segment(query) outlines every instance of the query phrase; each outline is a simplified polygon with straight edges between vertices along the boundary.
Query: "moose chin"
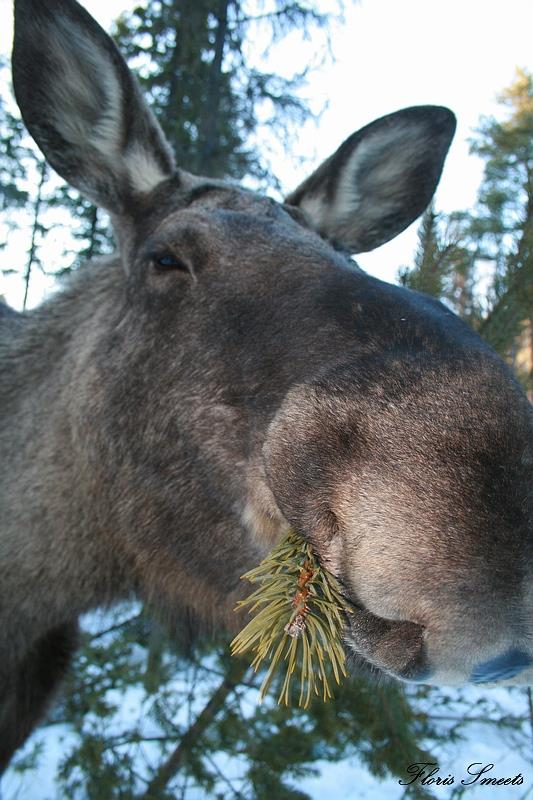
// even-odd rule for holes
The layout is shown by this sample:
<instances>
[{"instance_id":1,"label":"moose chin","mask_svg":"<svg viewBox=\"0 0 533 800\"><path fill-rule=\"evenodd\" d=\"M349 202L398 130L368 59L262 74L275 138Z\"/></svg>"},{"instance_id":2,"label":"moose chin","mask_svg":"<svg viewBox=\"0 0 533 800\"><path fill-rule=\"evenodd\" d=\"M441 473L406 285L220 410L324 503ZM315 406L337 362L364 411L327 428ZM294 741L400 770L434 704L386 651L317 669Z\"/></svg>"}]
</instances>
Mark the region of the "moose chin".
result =
<instances>
[{"instance_id":1,"label":"moose chin","mask_svg":"<svg viewBox=\"0 0 533 800\"><path fill-rule=\"evenodd\" d=\"M256 564L290 526L309 539L321 560L338 577L357 610L347 627L346 646L356 665L403 680L436 683L533 682L533 410L507 366L451 311L429 297L370 278L348 257L388 242L424 212L434 193L455 128L454 114L442 107L424 106L399 110L357 131L282 203L221 181L194 176L175 163L172 152L115 44L75 0L15 0L14 89L26 125L52 167L87 198L111 212L120 252L78 270L60 292L35 310L19 314L0 306L0 769L44 714L76 647L77 618L86 611L134 595L168 612L185 607L207 622L238 626L233 609L244 588L238 577Z\"/></svg>"}]
</instances>

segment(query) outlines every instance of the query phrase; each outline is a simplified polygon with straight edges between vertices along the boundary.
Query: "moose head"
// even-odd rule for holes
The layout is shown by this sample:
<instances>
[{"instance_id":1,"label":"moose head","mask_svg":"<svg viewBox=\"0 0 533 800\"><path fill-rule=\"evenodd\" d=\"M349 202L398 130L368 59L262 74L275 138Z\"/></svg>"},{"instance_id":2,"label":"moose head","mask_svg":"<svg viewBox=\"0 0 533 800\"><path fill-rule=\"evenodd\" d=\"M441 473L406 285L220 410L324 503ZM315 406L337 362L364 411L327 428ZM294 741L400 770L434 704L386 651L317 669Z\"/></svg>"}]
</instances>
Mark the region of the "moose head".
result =
<instances>
[{"instance_id":1,"label":"moose head","mask_svg":"<svg viewBox=\"0 0 533 800\"><path fill-rule=\"evenodd\" d=\"M447 308L427 297L365 275L346 255L378 247L415 220L432 198L454 130L454 116L442 107L405 108L357 131L282 204L222 181L196 177L174 164L172 153L115 44L75 0L15 0L14 85L23 119L51 165L73 186L112 215L120 253L80 269L61 291L34 312L0 314L0 450L0 761L3 765L36 723L66 667L75 645L76 618L84 611L134 595L171 614L190 607L200 619L236 626L234 606L243 589L238 576L258 562L291 526L308 539L356 607L345 636L354 667L406 680L432 683L527 682L533 678L533 412L506 365Z\"/></svg>"}]
</instances>

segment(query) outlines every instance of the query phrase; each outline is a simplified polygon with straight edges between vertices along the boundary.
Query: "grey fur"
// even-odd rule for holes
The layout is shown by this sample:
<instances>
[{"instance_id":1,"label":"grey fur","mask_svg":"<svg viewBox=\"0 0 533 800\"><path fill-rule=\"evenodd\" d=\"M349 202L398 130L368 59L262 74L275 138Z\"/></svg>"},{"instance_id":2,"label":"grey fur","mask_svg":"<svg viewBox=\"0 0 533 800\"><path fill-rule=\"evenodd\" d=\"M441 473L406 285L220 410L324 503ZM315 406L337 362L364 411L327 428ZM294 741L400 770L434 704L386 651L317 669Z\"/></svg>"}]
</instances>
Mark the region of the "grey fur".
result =
<instances>
[{"instance_id":1,"label":"grey fur","mask_svg":"<svg viewBox=\"0 0 533 800\"><path fill-rule=\"evenodd\" d=\"M236 187L173 170L167 147L114 45L74 0L18 0L16 13L15 88L24 117L48 159L70 180L113 211L121 255L83 267L61 291L38 309L21 315L0 313L0 508L0 767L41 716L75 645L76 619L84 611L136 595L170 617L187 607L201 620L236 629L235 603L243 589L238 577L258 561L290 524L309 537L324 562L338 575L358 610L346 639L356 665L406 679L455 682L467 680L476 664L514 647L532 653L532 411L506 366L448 309L428 298L365 276L341 251L360 244L367 249L389 238L419 215L435 188L454 126L450 111L431 107L403 110L356 134L283 205ZM92 98L81 75L78 80L70 41L81 42L90 39L95 69ZM109 108L105 126L91 118L110 85L123 114ZM72 67L67 98L58 89L57 64L67 61ZM146 166L144 174L131 171L132 146ZM75 135L80 120L94 127ZM83 44L80 71L87 66ZM530 669L515 680L530 680ZM385 220L376 211L385 202Z\"/></svg>"}]
</instances>

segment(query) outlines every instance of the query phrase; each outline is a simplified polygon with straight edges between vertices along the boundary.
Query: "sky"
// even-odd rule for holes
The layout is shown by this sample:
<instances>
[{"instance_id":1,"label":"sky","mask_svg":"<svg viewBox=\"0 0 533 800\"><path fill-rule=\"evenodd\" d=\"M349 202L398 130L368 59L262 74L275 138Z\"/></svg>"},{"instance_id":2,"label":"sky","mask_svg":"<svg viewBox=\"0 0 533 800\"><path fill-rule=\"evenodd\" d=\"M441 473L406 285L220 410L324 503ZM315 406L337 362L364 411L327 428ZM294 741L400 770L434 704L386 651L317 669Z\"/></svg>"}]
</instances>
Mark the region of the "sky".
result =
<instances>
[{"instance_id":1,"label":"sky","mask_svg":"<svg viewBox=\"0 0 533 800\"><path fill-rule=\"evenodd\" d=\"M457 114L458 130L447 160L437 196L437 207L446 212L472 207L482 174L482 161L468 153L468 140L481 115L498 113L495 98L498 92L512 81L516 65L533 70L533 2L529 0L508 0L504 3L473 0L363 0L355 5L346 0L345 23L332 32L331 43L335 62L313 73L303 92L316 107L328 104L318 126L309 123L299 132L292 154L307 158L306 172L310 172L352 132L375 118L405 106L430 103L447 105ZM416 240L416 223L392 242L369 254L360 255L357 260L365 269L387 280L393 280L400 265L411 263ZM301 47L295 38L284 47L278 47L270 67L284 72L304 67L312 50ZM85 0L85 6L106 29L120 12L133 6L131 0ZM280 146L277 169L282 184L289 192L307 175ZM11 39L11 0L0 0L0 52L8 53ZM251 52L262 50L266 42L252 43Z\"/></svg>"}]
</instances>

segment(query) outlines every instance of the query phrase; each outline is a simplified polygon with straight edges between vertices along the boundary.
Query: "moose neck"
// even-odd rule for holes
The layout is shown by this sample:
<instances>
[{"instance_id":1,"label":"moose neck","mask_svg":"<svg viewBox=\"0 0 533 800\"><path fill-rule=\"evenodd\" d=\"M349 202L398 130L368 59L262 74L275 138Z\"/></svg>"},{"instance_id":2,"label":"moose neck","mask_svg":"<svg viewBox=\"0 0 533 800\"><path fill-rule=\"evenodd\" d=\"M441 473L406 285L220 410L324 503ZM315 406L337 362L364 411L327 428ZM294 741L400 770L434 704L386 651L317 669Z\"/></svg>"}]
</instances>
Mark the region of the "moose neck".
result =
<instances>
[{"instance_id":1,"label":"moose neck","mask_svg":"<svg viewBox=\"0 0 533 800\"><path fill-rule=\"evenodd\" d=\"M36 310L4 320L0 331L2 354L14 367L1 373L0 390L9 425L0 429L0 450L9 454L9 473L3 482L2 511L9 533L2 543L2 581L23 574L31 585L41 584L42 610L47 621L58 621L66 606L73 615L139 592L139 587L150 586L150 594L140 595L154 605L177 608L200 605L205 622L231 611L242 590L238 577L261 558L284 525L262 480L258 460L240 504L235 498L248 479L245 453L232 453L234 490L222 485L227 452L211 450L202 460L195 435L186 435L176 416L158 413L154 379L143 354L129 381L120 382L120 364L128 361L128 349L136 335L135 307L125 311L127 291L123 269L117 260L102 260L82 269L68 281L63 291ZM191 419L197 431L222 427L241 431L245 418L223 401L202 406L195 386L184 388L181 415ZM136 393L144 395L153 394L150 418L143 415L136 403ZM206 558L205 536L212 538L213 559ZM225 569L221 572L216 550L224 551ZM23 463L33 465L20 486ZM259 527L266 540L256 534Z\"/></svg>"},{"instance_id":2,"label":"moose neck","mask_svg":"<svg viewBox=\"0 0 533 800\"><path fill-rule=\"evenodd\" d=\"M122 278L117 264L101 263L79 272L67 288L39 309L20 315L7 315L0 324L0 353L4 364L10 364L0 375L0 396L5 415L0 431L1 470L2 474L0 503L5 531L2 541L1 580L4 587L21 579L39 593L42 616L51 624L63 621L66 600L73 614L126 593L130 587L123 577L123 556L112 555L112 542L108 536L114 525L114 516L106 496L103 464L94 463L98 458L87 433L99 405L98 381L94 367L88 366L97 345L98 320L110 319ZM24 620L24 608L11 615L19 627L40 623L33 608L30 618Z\"/></svg>"}]
</instances>

